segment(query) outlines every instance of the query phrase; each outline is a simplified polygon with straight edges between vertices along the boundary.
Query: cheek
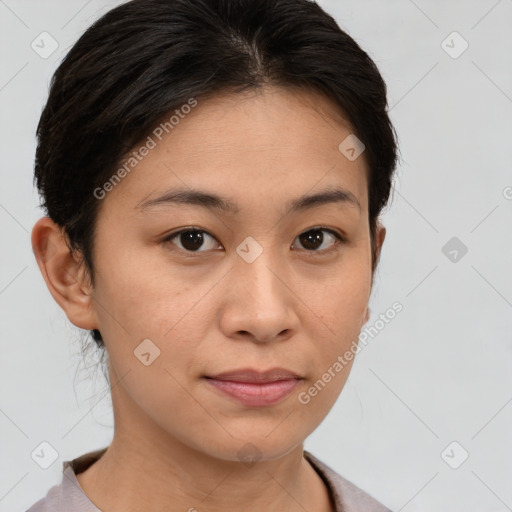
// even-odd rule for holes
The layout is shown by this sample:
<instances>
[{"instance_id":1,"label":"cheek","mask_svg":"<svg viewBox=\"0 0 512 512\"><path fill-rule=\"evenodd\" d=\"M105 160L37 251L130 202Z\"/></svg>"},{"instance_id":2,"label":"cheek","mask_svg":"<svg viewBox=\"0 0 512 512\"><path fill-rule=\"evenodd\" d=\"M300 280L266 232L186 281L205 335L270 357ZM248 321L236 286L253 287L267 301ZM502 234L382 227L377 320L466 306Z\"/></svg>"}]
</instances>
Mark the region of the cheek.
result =
<instances>
[{"instance_id":1,"label":"cheek","mask_svg":"<svg viewBox=\"0 0 512 512\"><path fill-rule=\"evenodd\" d=\"M102 260L102 267L99 271L95 291L96 309L104 328L134 339L159 338L173 326L190 308L195 295L193 287L185 285L178 272L170 266L144 257L149 251L128 249L113 251Z\"/></svg>"},{"instance_id":2,"label":"cheek","mask_svg":"<svg viewBox=\"0 0 512 512\"><path fill-rule=\"evenodd\" d=\"M215 319L215 301L205 299L216 281L200 281L192 285L184 274L166 266L152 265L148 266L120 256L119 263L108 276L104 273L95 291L98 305L97 310L102 335L111 360L120 376L129 370L135 384L137 374L142 380L142 389L134 384L133 389L135 401L141 389L140 399L144 401L145 389L157 398L161 393L163 402L180 398L180 387L177 382L185 382L189 374L198 371L204 358L200 350ZM140 359L155 360L146 368ZM149 387L143 383L150 383ZM168 397L165 390L169 391Z\"/></svg>"},{"instance_id":3,"label":"cheek","mask_svg":"<svg viewBox=\"0 0 512 512\"><path fill-rule=\"evenodd\" d=\"M316 315L309 314L311 331L308 336L312 344L312 358L314 362L314 376L312 381L319 382L306 399L311 398L312 406L322 409L332 405L343 388L352 367L358 347L359 337L363 325L371 289L370 260L365 260L364 255L360 258L355 258L337 275L332 274L331 279L324 279L321 286L311 287L311 293L307 294L305 302Z\"/></svg>"},{"instance_id":4,"label":"cheek","mask_svg":"<svg viewBox=\"0 0 512 512\"><path fill-rule=\"evenodd\" d=\"M316 279L312 279L308 287L303 292L305 305L315 313L319 327L325 334L326 346L339 347L344 342L357 336L362 326L371 291L371 276L370 259L354 257L340 265L338 271L330 271L329 275Z\"/></svg>"}]
</instances>

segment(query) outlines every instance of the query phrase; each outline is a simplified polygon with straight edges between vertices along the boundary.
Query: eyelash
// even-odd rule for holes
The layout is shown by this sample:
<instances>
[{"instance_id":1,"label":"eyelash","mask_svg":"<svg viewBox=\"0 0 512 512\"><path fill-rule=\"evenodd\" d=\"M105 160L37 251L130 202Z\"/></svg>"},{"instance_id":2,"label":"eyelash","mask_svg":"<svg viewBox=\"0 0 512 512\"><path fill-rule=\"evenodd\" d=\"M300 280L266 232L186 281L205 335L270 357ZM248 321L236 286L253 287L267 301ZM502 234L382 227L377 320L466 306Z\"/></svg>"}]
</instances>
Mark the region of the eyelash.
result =
<instances>
[{"instance_id":1,"label":"eyelash","mask_svg":"<svg viewBox=\"0 0 512 512\"><path fill-rule=\"evenodd\" d=\"M334 251L338 251L340 249L340 245L347 243L345 237L332 229L322 226L316 226L302 232L298 236L305 234L312 231L323 231L327 232L335 237L337 241L329 248L320 251L316 250L301 249L302 251L313 254L317 253L321 255L327 255ZM172 243L172 240L180 236L181 234L189 232L197 232L206 234L216 241L216 238L207 231L196 227L191 226L172 233L163 239L161 243ZM176 248L180 251L187 253L187 255L194 256L203 252L209 252L207 251L191 251L177 247Z\"/></svg>"}]
</instances>

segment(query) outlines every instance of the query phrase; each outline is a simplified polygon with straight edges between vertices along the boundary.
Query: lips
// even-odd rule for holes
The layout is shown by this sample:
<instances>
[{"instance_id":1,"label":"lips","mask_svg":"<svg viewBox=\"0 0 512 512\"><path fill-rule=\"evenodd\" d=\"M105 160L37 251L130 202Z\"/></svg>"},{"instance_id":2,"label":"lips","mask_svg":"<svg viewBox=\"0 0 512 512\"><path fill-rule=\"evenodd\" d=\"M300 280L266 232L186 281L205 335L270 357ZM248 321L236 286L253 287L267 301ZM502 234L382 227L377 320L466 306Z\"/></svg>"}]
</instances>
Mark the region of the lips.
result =
<instances>
[{"instance_id":1,"label":"lips","mask_svg":"<svg viewBox=\"0 0 512 512\"><path fill-rule=\"evenodd\" d=\"M296 373L283 368L275 368L265 371L260 371L248 368L246 369L242 369L224 372L216 375L208 376L206 377L218 380L251 383L262 383L293 379L302 379L302 377Z\"/></svg>"},{"instance_id":2,"label":"lips","mask_svg":"<svg viewBox=\"0 0 512 512\"><path fill-rule=\"evenodd\" d=\"M212 376L205 376L206 381L212 390L241 404L248 407L260 407L276 405L290 395L303 379L297 373L281 368L275 368L267 371L259 371L251 369L243 369L225 372Z\"/></svg>"}]
</instances>

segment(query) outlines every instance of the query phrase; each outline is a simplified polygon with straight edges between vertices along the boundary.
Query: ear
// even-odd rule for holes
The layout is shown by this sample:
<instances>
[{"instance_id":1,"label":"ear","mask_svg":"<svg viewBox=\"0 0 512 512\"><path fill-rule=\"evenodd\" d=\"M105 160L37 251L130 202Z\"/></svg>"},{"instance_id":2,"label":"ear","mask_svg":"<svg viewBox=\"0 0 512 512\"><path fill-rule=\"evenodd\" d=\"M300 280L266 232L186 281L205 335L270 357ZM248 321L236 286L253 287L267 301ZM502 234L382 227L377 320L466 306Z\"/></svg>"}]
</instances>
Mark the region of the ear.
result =
<instances>
[{"instance_id":1,"label":"ear","mask_svg":"<svg viewBox=\"0 0 512 512\"><path fill-rule=\"evenodd\" d=\"M372 269L372 286L373 282L374 274L375 270L380 257L382 246L384 242L386 234L386 228L379 222L377 223L376 238L375 256L374 263ZM364 319L362 325L366 324L369 319L370 315L370 309L371 308L367 307L365 313Z\"/></svg>"},{"instance_id":2,"label":"ear","mask_svg":"<svg viewBox=\"0 0 512 512\"><path fill-rule=\"evenodd\" d=\"M67 244L67 239L64 230L48 217L43 217L37 221L32 230L31 237L32 248L40 270L48 288L52 296L64 311L67 317L75 326L88 330L97 329L98 327L92 302L92 289L89 276L85 268L85 263L81 263L77 255L71 252Z\"/></svg>"},{"instance_id":3,"label":"ear","mask_svg":"<svg viewBox=\"0 0 512 512\"><path fill-rule=\"evenodd\" d=\"M376 243L377 261L378 261L385 238L386 234L386 229L379 221L377 224L376 239Z\"/></svg>"},{"instance_id":4,"label":"ear","mask_svg":"<svg viewBox=\"0 0 512 512\"><path fill-rule=\"evenodd\" d=\"M372 244L372 285L373 287L373 282L375 271L377 267L379 260L381 252L382 246L384 242L386 234L386 228L378 221L377 221L375 237L375 244Z\"/></svg>"}]
</instances>

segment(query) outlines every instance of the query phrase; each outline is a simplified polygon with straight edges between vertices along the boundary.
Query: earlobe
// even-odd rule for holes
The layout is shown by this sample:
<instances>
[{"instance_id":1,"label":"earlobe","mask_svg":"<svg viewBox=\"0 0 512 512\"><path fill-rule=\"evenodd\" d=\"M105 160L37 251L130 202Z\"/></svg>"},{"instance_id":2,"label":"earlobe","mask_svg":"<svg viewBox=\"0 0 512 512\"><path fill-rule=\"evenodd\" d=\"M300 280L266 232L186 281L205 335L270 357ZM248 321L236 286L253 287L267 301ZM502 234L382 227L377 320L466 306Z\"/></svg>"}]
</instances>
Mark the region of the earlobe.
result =
<instances>
[{"instance_id":1,"label":"earlobe","mask_svg":"<svg viewBox=\"0 0 512 512\"><path fill-rule=\"evenodd\" d=\"M89 330L98 328L94 312L91 285L84 266L70 250L66 242L64 230L48 217L43 217L37 221L32 230L31 237L33 252L42 275L51 294L55 300L65 312L67 317L75 326Z\"/></svg>"}]
</instances>

